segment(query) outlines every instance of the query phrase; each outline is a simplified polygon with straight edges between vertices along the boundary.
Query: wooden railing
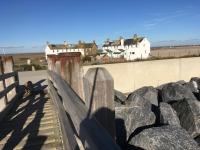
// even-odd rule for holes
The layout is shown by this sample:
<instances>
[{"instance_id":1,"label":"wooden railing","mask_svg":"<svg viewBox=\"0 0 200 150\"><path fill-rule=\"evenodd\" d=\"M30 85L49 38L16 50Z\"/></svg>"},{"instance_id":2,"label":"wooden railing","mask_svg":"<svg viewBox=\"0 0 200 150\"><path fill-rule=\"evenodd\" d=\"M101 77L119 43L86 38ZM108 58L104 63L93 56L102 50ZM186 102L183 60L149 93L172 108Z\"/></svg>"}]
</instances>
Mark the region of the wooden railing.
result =
<instances>
[{"instance_id":1,"label":"wooden railing","mask_svg":"<svg viewBox=\"0 0 200 150\"><path fill-rule=\"evenodd\" d=\"M9 103L7 102L11 100L8 100L8 98L7 94L12 90L17 87L19 82L18 81L18 76L17 72L13 72L9 73L0 75L0 81L4 83L3 84L4 90L2 91L0 91L0 99L4 97L5 97L5 103ZM9 78L10 78L12 77L14 78L14 82L9 85L4 84L6 83L5 80ZM14 94L13 96L15 96Z\"/></svg>"},{"instance_id":2,"label":"wooden railing","mask_svg":"<svg viewBox=\"0 0 200 150\"><path fill-rule=\"evenodd\" d=\"M11 72L9 73L1 74L0 77L0 85L1 89L0 94L0 108L1 106L0 115L0 120L1 122L4 117L9 111L13 105L18 96L17 89L19 84L18 77L18 73L16 72Z\"/></svg>"},{"instance_id":3,"label":"wooden railing","mask_svg":"<svg viewBox=\"0 0 200 150\"><path fill-rule=\"evenodd\" d=\"M59 118L62 130L65 149L71 150L80 149L103 150L115 150L120 149L117 145L114 140L111 136L95 118L96 117L92 117L88 116L89 109L82 100L70 86L60 75L52 71L48 71L48 76L49 92L50 96L54 102Z\"/></svg>"}]
</instances>

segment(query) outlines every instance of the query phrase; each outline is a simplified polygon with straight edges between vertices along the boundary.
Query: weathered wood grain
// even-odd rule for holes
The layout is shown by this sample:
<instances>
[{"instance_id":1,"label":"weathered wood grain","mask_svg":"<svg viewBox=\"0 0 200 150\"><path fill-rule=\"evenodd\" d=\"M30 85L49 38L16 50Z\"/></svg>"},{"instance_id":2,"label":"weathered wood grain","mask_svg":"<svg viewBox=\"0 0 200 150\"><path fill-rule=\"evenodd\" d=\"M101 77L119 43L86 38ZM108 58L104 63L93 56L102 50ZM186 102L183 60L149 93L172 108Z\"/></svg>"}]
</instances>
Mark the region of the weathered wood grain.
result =
<instances>
[{"instance_id":1,"label":"weathered wood grain","mask_svg":"<svg viewBox=\"0 0 200 150\"><path fill-rule=\"evenodd\" d=\"M85 99L86 105L89 109L91 111L87 114L92 116L94 115L101 124L115 140L115 118L114 99L114 81L112 77L109 73L105 68L90 68L87 72L83 79L85 95Z\"/></svg>"},{"instance_id":2,"label":"weathered wood grain","mask_svg":"<svg viewBox=\"0 0 200 150\"><path fill-rule=\"evenodd\" d=\"M74 135L75 131L73 130L72 125L71 125L68 117L61 101L60 97L59 97L57 92L50 80L48 80L49 91L51 99L53 100L54 106L58 113L59 118L62 131L62 136L63 140L64 148L68 150L77 150L79 149Z\"/></svg>"},{"instance_id":3,"label":"weathered wood grain","mask_svg":"<svg viewBox=\"0 0 200 150\"><path fill-rule=\"evenodd\" d=\"M4 80L8 78L17 76L17 72L9 72L11 73L1 74L0 77L0 81Z\"/></svg>"},{"instance_id":4,"label":"weathered wood grain","mask_svg":"<svg viewBox=\"0 0 200 150\"><path fill-rule=\"evenodd\" d=\"M0 92L0 99L5 96L6 96L6 94L15 88L18 84L18 82L16 82L12 84L7 87L6 88L6 89Z\"/></svg>"},{"instance_id":5,"label":"weathered wood grain","mask_svg":"<svg viewBox=\"0 0 200 150\"><path fill-rule=\"evenodd\" d=\"M62 98L63 105L65 109L65 110L69 115L74 127L86 149L99 150L106 150L104 149L115 150L120 149L112 138L108 133L100 124L95 118L96 117L88 117L88 112L89 110L80 98L64 80L57 74L51 71L48 71L49 78L53 83L58 93Z\"/></svg>"}]
</instances>

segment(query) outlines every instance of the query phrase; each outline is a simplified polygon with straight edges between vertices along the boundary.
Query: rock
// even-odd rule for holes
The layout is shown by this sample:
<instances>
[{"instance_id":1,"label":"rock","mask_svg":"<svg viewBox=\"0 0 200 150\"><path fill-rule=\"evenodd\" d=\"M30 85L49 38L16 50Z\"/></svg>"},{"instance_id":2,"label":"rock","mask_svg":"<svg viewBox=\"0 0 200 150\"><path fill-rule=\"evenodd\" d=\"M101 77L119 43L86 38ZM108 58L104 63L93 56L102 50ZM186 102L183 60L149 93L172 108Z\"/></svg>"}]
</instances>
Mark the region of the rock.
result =
<instances>
[{"instance_id":1,"label":"rock","mask_svg":"<svg viewBox=\"0 0 200 150\"><path fill-rule=\"evenodd\" d=\"M122 92L115 90L114 91L114 96L115 106L118 106L126 104L125 103L126 97Z\"/></svg>"},{"instance_id":2,"label":"rock","mask_svg":"<svg viewBox=\"0 0 200 150\"><path fill-rule=\"evenodd\" d=\"M115 107L115 115L117 120L120 120L124 123L121 123L121 125L125 127L126 133L126 138L128 139L132 132L133 133L137 128L141 127L154 124L156 119L154 113L149 110L145 108L139 107L130 107L124 106L122 107ZM121 128L120 125L120 124L116 124L116 128ZM115 133L118 135L122 136L122 133ZM123 132L122 128L119 132ZM119 138L121 137L116 137Z\"/></svg>"},{"instance_id":3,"label":"rock","mask_svg":"<svg viewBox=\"0 0 200 150\"><path fill-rule=\"evenodd\" d=\"M200 88L200 78L196 77L194 77L190 79L190 82L193 82L191 81L195 82L198 87L199 90Z\"/></svg>"},{"instance_id":4,"label":"rock","mask_svg":"<svg viewBox=\"0 0 200 150\"><path fill-rule=\"evenodd\" d=\"M141 96L136 94L133 94L129 95L126 101L126 106L132 107L136 107L145 108L149 110L150 111L152 107L150 101L149 101Z\"/></svg>"},{"instance_id":5,"label":"rock","mask_svg":"<svg viewBox=\"0 0 200 150\"><path fill-rule=\"evenodd\" d=\"M130 99L132 99L133 96L138 95L142 96L143 98L151 102L151 104L158 106L158 90L151 86L146 87L148 86L144 87L143 87L139 89L138 89L130 94L128 97Z\"/></svg>"},{"instance_id":6,"label":"rock","mask_svg":"<svg viewBox=\"0 0 200 150\"><path fill-rule=\"evenodd\" d=\"M172 102L182 100L185 98L192 99L196 99L196 98L193 93L182 85L180 84L174 83L170 83L166 85L162 88L161 94L163 103L164 102Z\"/></svg>"},{"instance_id":7,"label":"rock","mask_svg":"<svg viewBox=\"0 0 200 150\"><path fill-rule=\"evenodd\" d=\"M189 134L194 138L200 134L200 102L196 100L185 99L181 101L179 101L177 102L172 104L172 106L177 113L178 116L180 121L181 126L188 131Z\"/></svg>"},{"instance_id":8,"label":"rock","mask_svg":"<svg viewBox=\"0 0 200 150\"><path fill-rule=\"evenodd\" d=\"M200 82L199 84L200 80L199 81L195 81L194 79L184 85L186 88L190 89L199 101L200 101L200 92L199 94Z\"/></svg>"},{"instance_id":9,"label":"rock","mask_svg":"<svg viewBox=\"0 0 200 150\"><path fill-rule=\"evenodd\" d=\"M182 85L184 86L184 87L194 93L198 93L199 92L197 83L195 81L191 81Z\"/></svg>"},{"instance_id":10,"label":"rock","mask_svg":"<svg viewBox=\"0 0 200 150\"><path fill-rule=\"evenodd\" d=\"M162 102L161 102L159 107L160 109L160 123L162 124L175 125L180 127L180 122L178 116L177 118L177 114L176 112L169 104Z\"/></svg>"},{"instance_id":11,"label":"rock","mask_svg":"<svg viewBox=\"0 0 200 150\"><path fill-rule=\"evenodd\" d=\"M161 91L165 85L166 87L166 85L170 83L164 83L166 84L162 84L156 87L157 90ZM171 83L172 83L172 82L171 81Z\"/></svg>"},{"instance_id":12,"label":"rock","mask_svg":"<svg viewBox=\"0 0 200 150\"><path fill-rule=\"evenodd\" d=\"M175 83L180 84L182 85L186 83L184 80L180 80Z\"/></svg>"},{"instance_id":13,"label":"rock","mask_svg":"<svg viewBox=\"0 0 200 150\"><path fill-rule=\"evenodd\" d=\"M163 126L161 127L155 127L147 129L144 130L137 135L133 138L131 139L129 143L132 145L141 149L150 150L200 150L197 143L195 142L185 130L179 127L175 126Z\"/></svg>"},{"instance_id":14,"label":"rock","mask_svg":"<svg viewBox=\"0 0 200 150\"><path fill-rule=\"evenodd\" d=\"M194 139L198 144L200 147L200 135L198 136Z\"/></svg>"}]
</instances>

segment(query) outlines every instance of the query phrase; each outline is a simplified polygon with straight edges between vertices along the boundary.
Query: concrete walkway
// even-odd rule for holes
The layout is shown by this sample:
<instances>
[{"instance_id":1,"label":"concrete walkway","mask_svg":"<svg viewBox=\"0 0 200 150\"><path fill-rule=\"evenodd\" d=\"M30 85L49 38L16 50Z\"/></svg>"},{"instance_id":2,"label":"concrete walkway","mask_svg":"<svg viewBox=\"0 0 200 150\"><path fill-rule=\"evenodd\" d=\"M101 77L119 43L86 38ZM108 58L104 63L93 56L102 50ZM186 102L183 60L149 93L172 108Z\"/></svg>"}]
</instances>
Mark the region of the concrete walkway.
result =
<instances>
[{"instance_id":1,"label":"concrete walkway","mask_svg":"<svg viewBox=\"0 0 200 150\"><path fill-rule=\"evenodd\" d=\"M35 83L41 80L45 80L46 81L42 83L43 85L47 85L47 80L46 80L47 78L47 71L45 70L42 70L38 71L31 71L17 72L19 73L18 77L19 75L19 79L20 85L24 85L24 83L26 83L28 81L33 81L31 82Z\"/></svg>"}]
</instances>

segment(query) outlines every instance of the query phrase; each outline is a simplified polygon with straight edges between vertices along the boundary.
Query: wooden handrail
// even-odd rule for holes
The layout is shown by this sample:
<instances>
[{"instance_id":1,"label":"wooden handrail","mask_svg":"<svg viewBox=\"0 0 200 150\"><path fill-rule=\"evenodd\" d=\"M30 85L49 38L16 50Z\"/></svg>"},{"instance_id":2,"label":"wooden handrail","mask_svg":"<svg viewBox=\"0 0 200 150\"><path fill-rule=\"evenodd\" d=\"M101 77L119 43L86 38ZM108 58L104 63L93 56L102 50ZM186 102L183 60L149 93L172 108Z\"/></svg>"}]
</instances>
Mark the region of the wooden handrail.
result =
<instances>
[{"instance_id":1,"label":"wooden handrail","mask_svg":"<svg viewBox=\"0 0 200 150\"><path fill-rule=\"evenodd\" d=\"M13 83L10 85L9 85L6 87L5 88L3 91L0 91L0 99L5 96L6 96L6 94L12 90L14 88L18 86L19 82L20 81L14 81L14 83ZM6 82L4 81L9 78L14 77L15 79L19 77L18 76L17 72L11 72L9 73L1 74L0 77L0 81Z\"/></svg>"},{"instance_id":2,"label":"wooden handrail","mask_svg":"<svg viewBox=\"0 0 200 150\"><path fill-rule=\"evenodd\" d=\"M9 73L4 73L0 75L0 80L2 83L1 82L2 90L1 92L0 90L0 100L5 102L4 103L3 106L0 112L0 121L2 121L2 120L10 110L14 104L17 99L18 99L18 95L17 91L19 83L18 74L17 72L11 72ZM9 94L7 93L12 92Z\"/></svg>"},{"instance_id":3,"label":"wooden handrail","mask_svg":"<svg viewBox=\"0 0 200 150\"><path fill-rule=\"evenodd\" d=\"M53 86L57 89L57 93L62 99L62 104L64 108L64 112L65 110L69 115L75 129L84 146L86 149L99 150L103 150L107 149L112 150L118 150L120 149L112 138L107 132L99 123L95 118L90 116L88 118L88 112L89 110L80 98L64 80L59 75L54 72L50 71L48 71L48 75L49 79L53 84ZM55 93L51 94L52 92L52 88L50 85L50 95L56 95ZM58 99L56 98L52 96L52 99Z\"/></svg>"},{"instance_id":4,"label":"wooden handrail","mask_svg":"<svg viewBox=\"0 0 200 150\"><path fill-rule=\"evenodd\" d=\"M11 72L9 73L1 74L0 77L0 81L4 80L11 77L16 77L17 76L17 72Z\"/></svg>"},{"instance_id":5,"label":"wooden handrail","mask_svg":"<svg viewBox=\"0 0 200 150\"><path fill-rule=\"evenodd\" d=\"M18 81L12 84L7 87L6 86L6 90L5 88L4 90L0 92L0 99L3 97L14 88L18 85Z\"/></svg>"},{"instance_id":6,"label":"wooden handrail","mask_svg":"<svg viewBox=\"0 0 200 150\"><path fill-rule=\"evenodd\" d=\"M66 116L66 112L61 101L60 97L59 97L57 92L53 84L50 80L48 80L49 92L54 104L54 106L58 113L58 115L60 122L62 131L62 135L63 139L64 148L68 150L78 150L78 146L74 135L74 131L70 123L68 116Z\"/></svg>"}]
</instances>

